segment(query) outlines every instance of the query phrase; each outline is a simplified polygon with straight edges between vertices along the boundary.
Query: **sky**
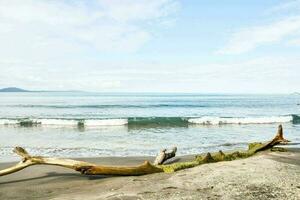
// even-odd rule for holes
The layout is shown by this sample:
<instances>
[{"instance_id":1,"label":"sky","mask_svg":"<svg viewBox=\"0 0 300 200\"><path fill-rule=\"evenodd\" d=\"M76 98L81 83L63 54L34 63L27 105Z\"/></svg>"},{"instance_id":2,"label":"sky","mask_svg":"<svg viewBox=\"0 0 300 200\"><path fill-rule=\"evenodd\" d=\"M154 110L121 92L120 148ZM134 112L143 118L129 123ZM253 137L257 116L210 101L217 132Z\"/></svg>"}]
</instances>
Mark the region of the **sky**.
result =
<instances>
[{"instance_id":1,"label":"sky","mask_svg":"<svg viewBox=\"0 0 300 200\"><path fill-rule=\"evenodd\" d=\"M14 86L32 90L80 90L100 92L154 92L217 93L285 93L300 92L300 0L181 0L76 0L0 0L0 88Z\"/></svg>"}]
</instances>

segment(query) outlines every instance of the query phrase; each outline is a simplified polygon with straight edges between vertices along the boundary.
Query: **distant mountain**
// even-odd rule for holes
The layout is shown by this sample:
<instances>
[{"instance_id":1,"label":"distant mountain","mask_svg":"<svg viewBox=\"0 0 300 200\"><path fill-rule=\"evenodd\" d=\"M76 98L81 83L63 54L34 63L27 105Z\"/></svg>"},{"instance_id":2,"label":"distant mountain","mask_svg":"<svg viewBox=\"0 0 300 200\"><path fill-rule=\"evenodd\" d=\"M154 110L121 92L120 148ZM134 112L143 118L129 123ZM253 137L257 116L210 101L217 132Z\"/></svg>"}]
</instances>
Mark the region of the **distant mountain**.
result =
<instances>
[{"instance_id":1,"label":"distant mountain","mask_svg":"<svg viewBox=\"0 0 300 200\"><path fill-rule=\"evenodd\" d=\"M10 87L6 88L0 89L0 92L30 92L30 91L15 87Z\"/></svg>"},{"instance_id":2,"label":"distant mountain","mask_svg":"<svg viewBox=\"0 0 300 200\"><path fill-rule=\"evenodd\" d=\"M35 91L20 89L22 88L12 87L8 87L6 88L0 89L0 92L83 92L85 91L75 90L68 90L62 91L56 90L58 91L52 90L33 90Z\"/></svg>"}]
</instances>

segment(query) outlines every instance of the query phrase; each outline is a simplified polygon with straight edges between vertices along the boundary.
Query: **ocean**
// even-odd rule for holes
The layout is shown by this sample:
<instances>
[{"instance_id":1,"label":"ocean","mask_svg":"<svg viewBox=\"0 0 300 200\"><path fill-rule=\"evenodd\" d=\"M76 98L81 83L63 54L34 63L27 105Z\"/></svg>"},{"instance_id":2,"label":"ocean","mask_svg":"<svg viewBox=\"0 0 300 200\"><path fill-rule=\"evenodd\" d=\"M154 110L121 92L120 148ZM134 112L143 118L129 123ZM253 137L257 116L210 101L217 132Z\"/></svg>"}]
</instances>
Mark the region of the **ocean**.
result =
<instances>
[{"instance_id":1,"label":"ocean","mask_svg":"<svg viewBox=\"0 0 300 200\"><path fill-rule=\"evenodd\" d=\"M164 148L178 147L178 155L195 154L211 151L240 149L247 148L248 142L271 140L275 134L279 124L283 125L286 138L296 143L300 143L300 95L234 95L212 94L150 94L115 93L61 92L31 92L27 93L0 93L0 161L6 161L18 159L12 152L15 146L25 147L31 154L36 155L64 157L132 156L155 155Z\"/></svg>"}]
</instances>

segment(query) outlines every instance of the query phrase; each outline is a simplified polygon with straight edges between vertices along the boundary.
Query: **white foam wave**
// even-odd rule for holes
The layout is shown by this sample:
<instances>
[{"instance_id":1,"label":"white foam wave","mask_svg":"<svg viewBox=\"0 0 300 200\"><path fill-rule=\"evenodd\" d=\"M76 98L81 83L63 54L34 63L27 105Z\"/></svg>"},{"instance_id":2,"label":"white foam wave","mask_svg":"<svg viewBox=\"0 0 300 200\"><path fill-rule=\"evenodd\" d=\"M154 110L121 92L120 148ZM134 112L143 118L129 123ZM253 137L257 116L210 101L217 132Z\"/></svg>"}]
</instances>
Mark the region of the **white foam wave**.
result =
<instances>
[{"instance_id":1,"label":"white foam wave","mask_svg":"<svg viewBox=\"0 0 300 200\"><path fill-rule=\"evenodd\" d=\"M79 121L77 120L58 119L37 119L32 121L34 122L34 123L43 125L48 126L77 126Z\"/></svg>"},{"instance_id":2,"label":"white foam wave","mask_svg":"<svg viewBox=\"0 0 300 200\"><path fill-rule=\"evenodd\" d=\"M126 119L95 119L91 120L85 120L84 123L85 126L119 126L128 124L128 120Z\"/></svg>"},{"instance_id":3,"label":"white foam wave","mask_svg":"<svg viewBox=\"0 0 300 200\"><path fill-rule=\"evenodd\" d=\"M0 125L14 125L19 123L19 121L18 120L10 119L0 119Z\"/></svg>"},{"instance_id":4,"label":"white foam wave","mask_svg":"<svg viewBox=\"0 0 300 200\"><path fill-rule=\"evenodd\" d=\"M29 124L43 126L71 126L75 126L82 125L87 127L108 126L119 126L128 124L128 120L126 119L89 119L85 120L65 119L0 119L0 125L20 125L25 122Z\"/></svg>"},{"instance_id":5,"label":"white foam wave","mask_svg":"<svg viewBox=\"0 0 300 200\"><path fill-rule=\"evenodd\" d=\"M238 118L234 118L214 117L208 117L194 118L188 119L189 123L199 124L206 125L214 125L233 124L261 124L280 123L292 122L293 118L292 116L273 116L269 117L254 117Z\"/></svg>"}]
</instances>

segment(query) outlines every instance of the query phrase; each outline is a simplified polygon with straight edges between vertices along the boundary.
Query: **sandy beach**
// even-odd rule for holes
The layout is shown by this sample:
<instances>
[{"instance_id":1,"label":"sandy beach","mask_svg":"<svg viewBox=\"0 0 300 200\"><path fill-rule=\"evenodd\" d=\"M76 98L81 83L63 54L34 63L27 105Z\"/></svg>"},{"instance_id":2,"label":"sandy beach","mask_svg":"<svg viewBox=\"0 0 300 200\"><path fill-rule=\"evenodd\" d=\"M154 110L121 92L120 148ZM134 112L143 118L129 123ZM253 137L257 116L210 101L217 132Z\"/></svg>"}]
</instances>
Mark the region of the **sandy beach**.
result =
<instances>
[{"instance_id":1,"label":"sandy beach","mask_svg":"<svg viewBox=\"0 0 300 200\"><path fill-rule=\"evenodd\" d=\"M289 149L289 152L264 152L250 158L226 162L207 164L169 174L162 173L142 176L115 177L101 176L83 176L71 170L53 166L33 166L14 174L8 175L0 178L0 199L111 199L109 200L125 199L223 199L300 199L300 153L299 149ZM88 158L83 160L96 163L108 165L133 165L142 163L143 160L152 160L152 157L109 157L105 158ZM192 155L176 159L180 161L192 159ZM0 169L2 169L14 163L0 163Z\"/></svg>"},{"instance_id":2,"label":"sandy beach","mask_svg":"<svg viewBox=\"0 0 300 200\"><path fill-rule=\"evenodd\" d=\"M231 0L227 1L137 0L0 0L0 200L270 200L300 200L300 0Z\"/></svg>"}]
</instances>

